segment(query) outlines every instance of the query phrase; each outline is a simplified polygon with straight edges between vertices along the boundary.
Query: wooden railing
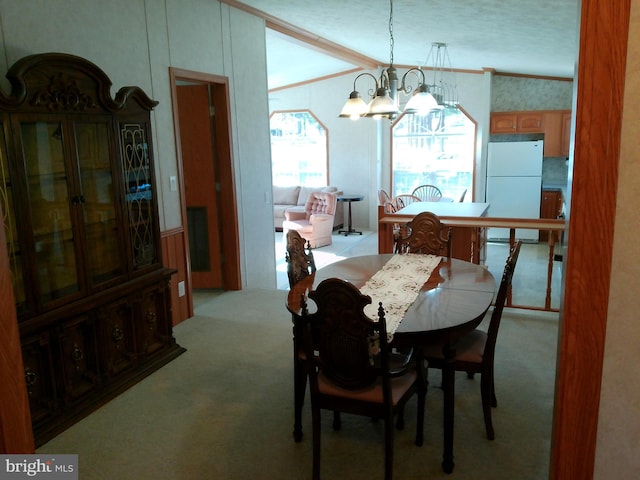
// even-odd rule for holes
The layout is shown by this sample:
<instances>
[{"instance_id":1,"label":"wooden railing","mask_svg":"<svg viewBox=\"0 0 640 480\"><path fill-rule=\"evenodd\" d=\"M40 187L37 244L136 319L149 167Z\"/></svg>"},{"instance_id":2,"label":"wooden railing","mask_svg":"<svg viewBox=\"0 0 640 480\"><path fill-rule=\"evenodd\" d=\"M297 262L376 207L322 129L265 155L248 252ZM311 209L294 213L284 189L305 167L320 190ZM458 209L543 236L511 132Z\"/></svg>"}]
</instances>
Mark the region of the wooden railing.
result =
<instances>
[{"instance_id":1,"label":"wooden railing","mask_svg":"<svg viewBox=\"0 0 640 480\"><path fill-rule=\"evenodd\" d=\"M549 232L548 247L547 276L544 306L528 305L517 305L512 303L512 297L510 293L505 306L517 308L558 312L559 308L552 308L551 303L552 282L556 240L565 229L566 223L564 219L526 219L487 217L439 217L444 224L454 227L454 238L457 232L465 232L464 238L465 242L461 256L459 248L452 256L477 263L484 263L484 250L486 246L486 229L490 227L508 228L510 232L509 239L509 246L513 245L516 239L516 229L530 229ZM379 253L393 253L393 226L410 221L415 215L388 214L379 209L378 230L378 245Z\"/></svg>"}]
</instances>

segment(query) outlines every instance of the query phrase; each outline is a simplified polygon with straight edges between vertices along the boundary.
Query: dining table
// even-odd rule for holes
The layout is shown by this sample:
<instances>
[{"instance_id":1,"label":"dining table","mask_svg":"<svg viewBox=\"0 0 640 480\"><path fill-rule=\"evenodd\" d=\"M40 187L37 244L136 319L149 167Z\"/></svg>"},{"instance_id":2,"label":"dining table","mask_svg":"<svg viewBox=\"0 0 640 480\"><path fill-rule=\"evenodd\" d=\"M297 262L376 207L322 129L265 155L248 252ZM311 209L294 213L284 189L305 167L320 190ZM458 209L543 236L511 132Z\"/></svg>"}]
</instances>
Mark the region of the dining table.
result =
<instances>
[{"instance_id":1,"label":"dining table","mask_svg":"<svg viewBox=\"0 0 640 480\"><path fill-rule=\"evenodd\" d=\"M442 372L443 404L443 455L442 468L447 474L454 470L453 444L454 436L455 359L455 343L462 336L472 331L481 323L493 301L497 285L492 274L483 266L459 259L442 257L420 289L396 328L390 346L413 348L418 354L424 346L435 343L443 346L443 354L448 361ZM301 305L308 292L324 280L330 278L341 278L361 288L393 258L395 254L374 254L347 258L325 266L292 287L287 296L287 307L293 314L301 314ZM381 300L383 307L386 301Z\"/></svg>"}]
</instances>

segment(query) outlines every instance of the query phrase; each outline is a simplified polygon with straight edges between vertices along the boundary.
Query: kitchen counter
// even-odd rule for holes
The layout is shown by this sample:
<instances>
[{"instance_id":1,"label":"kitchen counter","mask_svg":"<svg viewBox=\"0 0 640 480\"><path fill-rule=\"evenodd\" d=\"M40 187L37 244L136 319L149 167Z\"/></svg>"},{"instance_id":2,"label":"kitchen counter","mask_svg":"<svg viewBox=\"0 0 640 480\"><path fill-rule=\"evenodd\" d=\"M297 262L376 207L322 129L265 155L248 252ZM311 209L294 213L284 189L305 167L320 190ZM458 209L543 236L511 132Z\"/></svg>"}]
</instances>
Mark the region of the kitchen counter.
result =
<instances>
[{"instance_id":1,"label":"kitchen counter","mask_svg":"<svg viewBox=\"0 0 640 480\"><path fill-rule=\"evenodd\" d=\"M452 202L416 202L405 206L393 215L405 215L413 217L419 213L429 211L441 218L473 217L474 218L486 216L489 209L489 203L471 202Z\"/></svg>"}]
</instances>

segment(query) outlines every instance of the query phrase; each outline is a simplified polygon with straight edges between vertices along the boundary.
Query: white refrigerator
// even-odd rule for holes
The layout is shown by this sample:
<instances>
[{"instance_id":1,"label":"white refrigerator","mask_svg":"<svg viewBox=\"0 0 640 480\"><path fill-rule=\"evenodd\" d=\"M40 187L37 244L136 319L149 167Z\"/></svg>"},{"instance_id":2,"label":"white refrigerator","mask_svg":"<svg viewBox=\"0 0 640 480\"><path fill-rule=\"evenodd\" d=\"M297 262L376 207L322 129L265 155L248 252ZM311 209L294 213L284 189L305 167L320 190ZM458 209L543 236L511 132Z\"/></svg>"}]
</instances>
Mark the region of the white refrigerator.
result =
<instances>
[{"instance_id":1,"label":"white refrigerator","mask_svg":"<svg viewBox=\"0 0 640 480\"><path fill-rule=\"evenodd\" d=\"M542 180L543 140L537 141L497 142L489 142L488 147L487 178L486 189L486 201L490 204L488 217L535 218L540 218L540 207ZM488 228L487 235L488 240L505 240L509 238L509 229L503 228ZM516 229L516 238L526 241L538 241L538 230L523 229Z\"/></svg>"}]
</instances>

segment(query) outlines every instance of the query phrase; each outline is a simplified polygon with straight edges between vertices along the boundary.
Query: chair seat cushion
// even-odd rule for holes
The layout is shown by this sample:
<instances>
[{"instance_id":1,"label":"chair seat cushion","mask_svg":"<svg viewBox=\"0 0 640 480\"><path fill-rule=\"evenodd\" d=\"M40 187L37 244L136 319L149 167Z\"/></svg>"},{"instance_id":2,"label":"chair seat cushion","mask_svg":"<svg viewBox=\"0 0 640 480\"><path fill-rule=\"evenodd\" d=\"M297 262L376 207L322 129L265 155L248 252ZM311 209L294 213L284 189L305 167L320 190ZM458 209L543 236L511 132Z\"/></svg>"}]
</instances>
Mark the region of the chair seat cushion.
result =
<instances>
[{"instance_id":1,"label":"chair seat cushion","mask_svg":"<svg viewBox=\"0 0 640 480\"><path fill-rule=\"evenodd\" d=\"M479 330L474 331L463 337L455 344L456 354L456 361L481 364L487 338L487 334L483 331ZM437 344L423 347L423 353L426 358L444 359L441 345Z\"/></svg>"},{"instance_id":2,"label":"chair seat cushion","mask_svg":"<svg viewBox=\"0 0 640 480\"><path fill-rule=\"evenodd\" d=\"M351 390L340 387L330 381L327 377L320 373L318 376L318 386L321 394L340 397L372 403L383 403L383 393L380 381L377 382L370 387L358 390ZM392 403L395 407L403 396L411 387L417 379L417 374L415 370L409 370L405 375L391 378Z\"/></svg>"}]
</instances>

